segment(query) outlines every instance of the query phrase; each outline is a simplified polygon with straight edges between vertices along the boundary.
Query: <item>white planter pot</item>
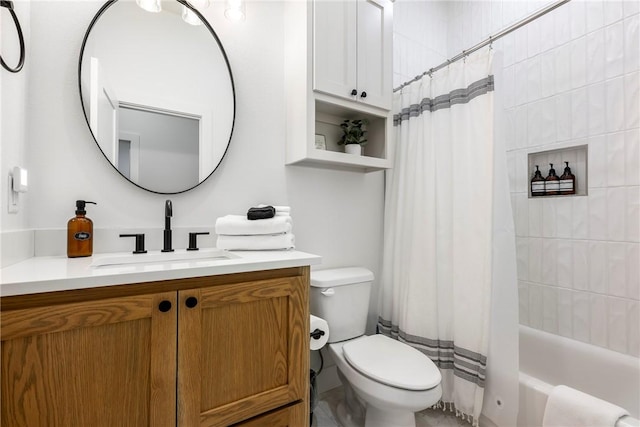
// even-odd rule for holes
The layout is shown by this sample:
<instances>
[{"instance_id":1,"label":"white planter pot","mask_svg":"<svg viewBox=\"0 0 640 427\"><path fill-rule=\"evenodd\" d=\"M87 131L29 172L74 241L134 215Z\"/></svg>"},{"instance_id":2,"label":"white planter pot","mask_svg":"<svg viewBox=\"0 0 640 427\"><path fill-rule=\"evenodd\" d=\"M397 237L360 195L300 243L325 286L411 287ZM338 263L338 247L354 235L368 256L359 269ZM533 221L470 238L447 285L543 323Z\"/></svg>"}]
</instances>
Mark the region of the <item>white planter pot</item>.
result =
<instances>
[{"instance_id":1,"label":"white planter pot","mask_svg":"<svg viewBox=\"0 0 640 427\"><path fill-rule=\"evenodd\" d=\"M349 154L352 154L360 156L362 147L358 144L349 144L345 145L345 152Z\"/></svg>"}]
</instances>

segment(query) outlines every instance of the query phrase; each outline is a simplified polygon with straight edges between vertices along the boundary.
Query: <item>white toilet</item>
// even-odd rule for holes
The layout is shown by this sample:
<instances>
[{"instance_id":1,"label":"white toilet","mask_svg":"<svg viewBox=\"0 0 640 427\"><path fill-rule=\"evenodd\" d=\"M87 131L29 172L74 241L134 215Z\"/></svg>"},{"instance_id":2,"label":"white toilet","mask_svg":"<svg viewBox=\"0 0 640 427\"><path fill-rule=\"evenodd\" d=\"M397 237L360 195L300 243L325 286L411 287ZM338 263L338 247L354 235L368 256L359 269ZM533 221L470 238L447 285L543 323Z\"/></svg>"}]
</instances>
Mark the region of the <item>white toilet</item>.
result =
<instances>
[{"instance_id":1,"label":"white toilet","mask_svg":"<svg viewBox=\"0 0 640 427\"><path fill-rule=\"evenodd\" d=\"M415 427L415 413L429 407L438 402L442 394L440 372L433 362L424 354L410 346L382 335L365 336L371 283L374 278L373 273L367 269L354 267L311 272L311 290L310 303L311 313L326 320L329 326L329 350L338 367L338 374L345 390L345 401L340 403L337 410L339 420L344 427L361 426L364 411L364 426L369 427Z\"/></svg>"}]
</instances>

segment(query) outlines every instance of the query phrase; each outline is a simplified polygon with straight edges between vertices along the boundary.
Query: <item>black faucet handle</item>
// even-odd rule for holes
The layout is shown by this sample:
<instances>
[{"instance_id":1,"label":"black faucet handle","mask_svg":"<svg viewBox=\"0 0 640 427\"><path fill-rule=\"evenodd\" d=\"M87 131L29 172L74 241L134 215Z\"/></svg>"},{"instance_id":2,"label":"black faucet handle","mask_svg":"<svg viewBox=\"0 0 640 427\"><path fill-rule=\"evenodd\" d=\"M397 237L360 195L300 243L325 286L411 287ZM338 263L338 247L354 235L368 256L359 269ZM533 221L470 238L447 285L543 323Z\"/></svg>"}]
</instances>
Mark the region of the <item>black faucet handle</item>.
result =
<instances>
[{"instance_id":1,"label":"black faucet handle","mask_svg":"<svg viewBox=\"0 0 640 427\"><path fill-rule=\"evenodd\" d=\"M190 232L189 235L189 246L186 250L191 251L200 250L197 246L197 236L200 235L208 235L211 233L207 232Z\"/></svg>"},{"instance_id":2,"label":"black faucet handle","mask_svg":"<svg viewBox=\"0 0 640 427\"><path fill-rule=\"evenodd\" d=\"M133 254L137 254L148 253L145 249L145 234L121 234L118 236L123 237L135 237L135 251L133 251Z\"/></svg>"}]
</instances>

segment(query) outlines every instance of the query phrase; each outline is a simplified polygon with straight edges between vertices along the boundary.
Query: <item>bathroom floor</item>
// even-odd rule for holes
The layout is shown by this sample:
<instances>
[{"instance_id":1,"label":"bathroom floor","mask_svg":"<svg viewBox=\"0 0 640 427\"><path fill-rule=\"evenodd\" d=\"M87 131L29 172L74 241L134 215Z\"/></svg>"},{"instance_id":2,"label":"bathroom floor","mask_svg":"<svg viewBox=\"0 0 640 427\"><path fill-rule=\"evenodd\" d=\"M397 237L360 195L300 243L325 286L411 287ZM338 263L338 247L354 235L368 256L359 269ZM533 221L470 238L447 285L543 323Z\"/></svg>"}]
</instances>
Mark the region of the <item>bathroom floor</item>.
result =
<instances>
[{"instance_id":1,"label":"bathroom floor","mask_svg":"<svg viewBox=\"0 0 640 427\"><path fill-rule=\"evenodd\" d=\"M343 390L341 386L328 391L319 395L318 403L315 409L312 427L343 427L337 422L336 410L338 402L343 398ZM416 419L416 427L469 427L470 424L456 417L454 413L437 410L427 409L417 414Z\"/></svg>"}]
</instances>

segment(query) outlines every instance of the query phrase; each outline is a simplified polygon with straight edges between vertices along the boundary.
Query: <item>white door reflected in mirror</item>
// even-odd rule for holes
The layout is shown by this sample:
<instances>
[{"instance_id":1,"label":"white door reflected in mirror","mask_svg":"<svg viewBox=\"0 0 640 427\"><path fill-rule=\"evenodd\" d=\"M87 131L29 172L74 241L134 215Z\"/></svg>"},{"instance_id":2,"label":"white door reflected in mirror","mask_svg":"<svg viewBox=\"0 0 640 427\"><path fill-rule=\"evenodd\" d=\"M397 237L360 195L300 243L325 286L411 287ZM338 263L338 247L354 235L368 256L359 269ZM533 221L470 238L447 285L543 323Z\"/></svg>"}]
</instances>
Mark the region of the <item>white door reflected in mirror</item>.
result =
<instances>
[{"instance_id":1,"label":"white door reflected in mirror","mask_svg":"<svg viewBox=\"0 0 640 427\"><path fill-rule=\"evenodd\" d=\"M118 116L119 104L115 92L112 88L98 58L92 57L90 69L90 100L89 104L90 108L90 127L97 140L100 141L100 146L105 156L113 163L117 157L117 152Z\"/></svg>"}]
</instances>

